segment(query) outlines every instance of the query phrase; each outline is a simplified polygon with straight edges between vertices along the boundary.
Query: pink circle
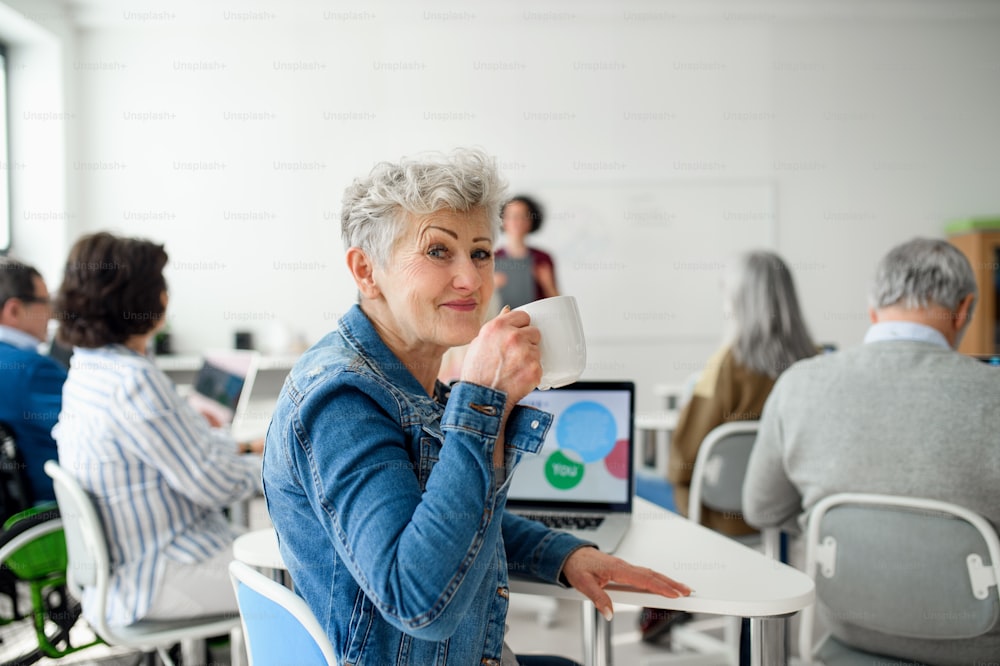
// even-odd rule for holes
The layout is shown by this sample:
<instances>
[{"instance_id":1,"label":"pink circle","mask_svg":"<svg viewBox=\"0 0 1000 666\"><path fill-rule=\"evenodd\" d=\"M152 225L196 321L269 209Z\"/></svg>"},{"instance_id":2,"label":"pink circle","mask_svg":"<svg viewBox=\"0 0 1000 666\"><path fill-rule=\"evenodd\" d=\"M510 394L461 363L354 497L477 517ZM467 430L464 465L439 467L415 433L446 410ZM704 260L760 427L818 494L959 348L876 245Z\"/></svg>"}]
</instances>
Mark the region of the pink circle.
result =
<instances>
[{"instance_id":1,"label":"pink circle","mask_svg":"<svg viewBox=\"0 0 1000 666\"><path fill-rule=\"evenodd\" d=\"M626 480L629 469L628 461L629 449L627 440L621 440L617 440L613 449L604 459L604 463L607 470L613 477Z\"/></svg>"}]
</instances>

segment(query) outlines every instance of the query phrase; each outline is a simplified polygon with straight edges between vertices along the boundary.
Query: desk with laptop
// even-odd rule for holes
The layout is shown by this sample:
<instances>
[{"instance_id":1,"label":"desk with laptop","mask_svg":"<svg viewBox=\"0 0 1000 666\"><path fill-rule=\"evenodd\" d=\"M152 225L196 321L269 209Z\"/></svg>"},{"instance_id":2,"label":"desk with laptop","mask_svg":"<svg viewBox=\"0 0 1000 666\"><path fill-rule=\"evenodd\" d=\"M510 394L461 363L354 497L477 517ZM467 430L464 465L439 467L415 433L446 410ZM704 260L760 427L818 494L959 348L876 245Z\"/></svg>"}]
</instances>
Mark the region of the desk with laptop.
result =
<instances>
[{"instance_id":1,"label":"desk with laptop","mask_svg":"<svg viewBox=\"0 0 1000 666\"><path fill-rule=\"evenodd\" d=\"M634 496L635 461L634 448L635 387L632 382L581 381L563 388L532 392L522 402L551 412L555 418L538 456L525 456L512 481L508 497L508 509L573 533L637 565L650 567L688 584L695 592L689 597L674 600L620 587L608 588L615 603L751 618L751 664L785 664L785 618L813 602L814 582L803 573L771 559L735 541ZM587 666L611 665L611 628L588 600L574 590L512 576L511 592L581 600L584 608L584 653ZM234 545L235 556L251 565L271 569L283 567L273 527L242 535Z\"/></svg>"},{"instance_id":2,"label":"desk with laptop","mask_svg":"<svg viewBox=\"0 0 1000 666\"><path fill-rule=\"evenodd\" d=\"M212 414L220 422L230 428L235 440L246 441L263 437L285 378L297 359L293 356L271 356L248 350L210 350L201 355L183 356L157 356L156 363L174 382L179 392L190 399L196 407Z\"/></svg>"}]
</instances>

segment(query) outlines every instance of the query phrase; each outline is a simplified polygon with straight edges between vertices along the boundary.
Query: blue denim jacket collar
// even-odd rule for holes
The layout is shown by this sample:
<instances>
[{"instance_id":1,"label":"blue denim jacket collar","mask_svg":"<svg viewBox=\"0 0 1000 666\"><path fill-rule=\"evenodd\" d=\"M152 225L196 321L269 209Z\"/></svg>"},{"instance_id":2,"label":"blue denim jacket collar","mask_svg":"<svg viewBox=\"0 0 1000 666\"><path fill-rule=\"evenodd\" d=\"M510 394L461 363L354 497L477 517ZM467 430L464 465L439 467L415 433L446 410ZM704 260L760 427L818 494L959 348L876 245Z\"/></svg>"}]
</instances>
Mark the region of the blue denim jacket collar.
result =
<instances>
[{"instance_id":1,"label":"blue denim jacket collar","mask_svg":"<svg viewBox=\"0 0 1000 666\"><path fill-rule=\"evenodd\" d=\"M450 388L440 382L436 382L435 397L427 396L425 389L411 372L388 347L383 341L370 320L358 304L354 304L339 321L339 330L343 337L357 352L360 358L366 359L371 370L407 394L421 413L422 419L432 422L439 421L440 416L436 402L444 404L450 392Z\"/></svg>"}]
</instances>

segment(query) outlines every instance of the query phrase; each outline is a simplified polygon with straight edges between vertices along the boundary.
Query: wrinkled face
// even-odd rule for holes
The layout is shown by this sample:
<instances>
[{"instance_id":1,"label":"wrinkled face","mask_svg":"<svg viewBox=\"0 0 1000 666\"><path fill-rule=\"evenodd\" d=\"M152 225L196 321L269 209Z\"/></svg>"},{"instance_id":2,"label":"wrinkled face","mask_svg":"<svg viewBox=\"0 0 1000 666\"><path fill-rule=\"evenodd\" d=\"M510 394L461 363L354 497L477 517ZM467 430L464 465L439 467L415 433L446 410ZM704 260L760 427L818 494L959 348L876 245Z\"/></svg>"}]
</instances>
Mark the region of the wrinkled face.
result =
<instances>
[{"instance_id":1,"label":"wrinkled face","mask_svg":"<svg viewBox=\"0 0 1000 666\"><path fill-rule=\"evenodd\" d=\"M466 344L476 336L486 316L493 290L493 246L489 221L485 209L475 209L471 211L442 210L425 216L412 216L394 246L386 267L375 267L373 277L394 318L394 333L409 345L431 345L448 347Z\"/></svg>"},{"instance_id":2,"label":"wrinkled face","mask_svg":"<svg viewBox=\"0 0 1000 666\"><path fill-rule=\"evenodd\" d=\"M532 223L529 206L521 201L511 201L503 208L502 219L503 227L505 234L516 236L524 236L531 232L532 227Z\"/></svg>"}]
</instances>

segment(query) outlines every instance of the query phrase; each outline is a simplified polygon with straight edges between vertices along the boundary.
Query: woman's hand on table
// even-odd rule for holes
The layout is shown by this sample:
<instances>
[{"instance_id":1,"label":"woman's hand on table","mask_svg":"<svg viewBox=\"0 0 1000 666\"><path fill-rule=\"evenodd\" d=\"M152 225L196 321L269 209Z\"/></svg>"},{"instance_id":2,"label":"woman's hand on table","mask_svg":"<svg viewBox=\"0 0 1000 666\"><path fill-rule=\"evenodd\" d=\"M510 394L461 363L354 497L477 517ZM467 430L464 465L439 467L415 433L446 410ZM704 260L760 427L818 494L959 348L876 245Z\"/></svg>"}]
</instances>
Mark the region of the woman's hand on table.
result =
<instances>
[{"instance_id":1,"label":"woman's hand on table","mask_svg":"<svg viewBox=\"0 0 1000 666\"><path fill-rule=\"evenodd\" d=\"M576 550L568 557L561 572L568 583L591 600L604 617L609 620L613 617L613 603L604 588L612 583L628 586L637 590L660 595L669 598L675 598L691 595L691 590L687 586L649 568L635 566L621 559L600 551L592 547L584 547Z\"/></svg>"}]
</instances>

